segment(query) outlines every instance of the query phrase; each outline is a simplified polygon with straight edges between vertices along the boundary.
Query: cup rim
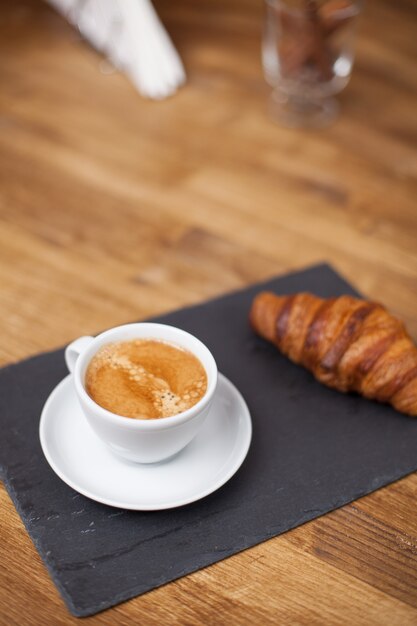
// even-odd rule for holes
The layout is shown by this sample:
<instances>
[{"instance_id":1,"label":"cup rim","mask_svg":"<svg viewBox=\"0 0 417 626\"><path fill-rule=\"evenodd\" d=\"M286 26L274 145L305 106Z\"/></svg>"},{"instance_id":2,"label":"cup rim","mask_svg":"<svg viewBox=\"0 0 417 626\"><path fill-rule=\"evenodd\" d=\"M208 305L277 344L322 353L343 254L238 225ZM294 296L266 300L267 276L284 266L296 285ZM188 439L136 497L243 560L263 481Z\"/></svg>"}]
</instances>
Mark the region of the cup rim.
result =
<instances>
[{"instance_id":1,"label":"cup rim","mask_svg":"<svg viewBox=\"0 0 417 626\"><path fill-rule=\"evenodd\" d=\"M157 431L178 426L188 421L204 410L211 400L216 389L218 374L217 365L211 352L202 341L190 333L177 327L171 325L153 322L138 322L114 327L105 331L94 337L90 345L78 356L73 373L73 377L77 393L81 401L86 404L88 408L108 422L134 430ZM132 329L139 326L142 328L146 326L155 332L144 338L154 339L158 341L170 341L157 336L157 331L162 327L170 330L198 345L205 355L205 362L203 363L201 358L197 356L192 348L186 348L196 356L202 364L206 372L208 383L204 396L194 405L188 409L175 415L156 419L134 419L114 413L101 406L89 396L81 379L81 372L87 361L91 360L98 348L97 344L107 337L111 342L111 337L118 331ZM171 343L176 343L174 338ZM181 343L177 342L182 348ZM133 334L131 339L135 338Z\"/></svg>"}]
</instances>

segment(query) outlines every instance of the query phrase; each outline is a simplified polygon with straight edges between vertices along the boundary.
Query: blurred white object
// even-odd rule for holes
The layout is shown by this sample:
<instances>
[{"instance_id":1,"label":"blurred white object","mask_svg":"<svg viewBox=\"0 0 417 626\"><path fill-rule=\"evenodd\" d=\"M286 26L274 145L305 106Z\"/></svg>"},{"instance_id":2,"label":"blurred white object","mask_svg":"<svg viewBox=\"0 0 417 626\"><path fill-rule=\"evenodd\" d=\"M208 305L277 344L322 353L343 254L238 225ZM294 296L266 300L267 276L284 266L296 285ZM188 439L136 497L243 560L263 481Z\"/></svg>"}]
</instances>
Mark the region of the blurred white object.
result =
<instances>
[{"instance_id":1,"label":"blurred white object","mask_svg":"<svg viewBox=\"0 0 417 626\"><path fill-rule=\"evenodd\" d=\"M53 6L78 28L82 35L96 48L105 54L113 65L128 75L132 82L142 95L154 99L162 99L174 93L185 81L185 72L180 58L168 34L159 19L150 0L47 0Z\"/></svg>"}]
</instances>

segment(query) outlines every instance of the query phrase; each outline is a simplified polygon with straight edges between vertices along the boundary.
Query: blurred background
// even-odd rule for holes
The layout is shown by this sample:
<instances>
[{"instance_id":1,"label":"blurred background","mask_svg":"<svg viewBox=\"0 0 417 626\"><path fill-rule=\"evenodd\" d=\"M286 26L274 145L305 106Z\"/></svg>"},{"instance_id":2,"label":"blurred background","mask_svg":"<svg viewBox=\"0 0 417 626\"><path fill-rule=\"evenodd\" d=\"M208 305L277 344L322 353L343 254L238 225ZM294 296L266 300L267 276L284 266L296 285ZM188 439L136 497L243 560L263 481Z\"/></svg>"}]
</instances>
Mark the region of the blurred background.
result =
<instances>
[{"instance_id":1,"label":"blurred background","mask_svg":"<svg viewBox=\"0 0 417 626\"><path fill-rule=\"evenodd\" d=\"M264 8L259 0L157 0L154 5L184 64L188 82L171 97L157 102L142 97L124 74L114 70L54 8L41 0L3 0L0 18L0 304L2 312L1 364L66 343L76 336L197 302L295 268L329 261L367 297L380 300L405 320L412 335L417 338L417 272L416 49L416 3L411 0L368 0L360 19L352 81L338 97L341 112L334 124L323 130L284 128L272 121L268 111L270 89L262 76L261 43Z\"/></svg>"}]
</instances>

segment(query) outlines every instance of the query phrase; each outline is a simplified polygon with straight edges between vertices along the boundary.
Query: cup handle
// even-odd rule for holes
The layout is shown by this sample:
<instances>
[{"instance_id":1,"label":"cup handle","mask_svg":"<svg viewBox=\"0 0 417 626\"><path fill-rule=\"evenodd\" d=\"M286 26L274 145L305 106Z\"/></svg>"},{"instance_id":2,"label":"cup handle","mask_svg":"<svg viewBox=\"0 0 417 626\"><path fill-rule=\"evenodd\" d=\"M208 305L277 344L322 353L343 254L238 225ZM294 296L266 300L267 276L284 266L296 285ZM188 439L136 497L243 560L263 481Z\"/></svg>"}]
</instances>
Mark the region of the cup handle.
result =
<instances>
[{"instance_id":1,"label":"cup handle","mask_svg":"<svg viewBox=\"0 0 417 626\"><path fill-rule=\"evenodd\" d=\"M90 345L94 338L91 336L82 336L71 343L66 347L65 352L65 361L69 371L72 373L75 367L76 362L80 353Z\"/></svg>"}]
</instances>

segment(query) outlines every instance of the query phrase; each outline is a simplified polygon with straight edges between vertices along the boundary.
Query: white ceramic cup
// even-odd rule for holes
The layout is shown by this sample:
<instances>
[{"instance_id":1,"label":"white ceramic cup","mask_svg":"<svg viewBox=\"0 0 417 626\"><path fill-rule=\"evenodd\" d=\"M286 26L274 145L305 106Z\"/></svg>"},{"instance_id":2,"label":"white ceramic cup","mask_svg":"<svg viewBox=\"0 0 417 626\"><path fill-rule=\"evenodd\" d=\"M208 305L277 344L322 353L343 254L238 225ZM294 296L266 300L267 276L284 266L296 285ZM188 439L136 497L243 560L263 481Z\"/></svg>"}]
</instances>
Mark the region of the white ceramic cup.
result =
<instances>
[{"instance_id":1,"label":"white ceramic cup","mask_svg":"<svg viewBox=\"0 0 417 626\"><path fill-rule=\"evenodd\" d=\"M66 348L65 355L66 364L73 375L75 389L83 411L90 425L97 435L103 441L117 454L131 461L146 463L158 462L168 458L180 451L193 439L203 424L209 412L215 393L217 382L217 366L211 353L201 341L189 333L169 325L153 323L135 323L116 327L104 332L94 338L89 336L81 337L73 342ZM98 405L88 394L85 389L85 373L90 360L103 345L112 342L128 341L134 339L151 339L165 341L189 350L200 360L207 374L207 389L205 395L191 408L174 416L157 419L143 420L124 417L111 412Z\"/></svg>"}]
</instances>

